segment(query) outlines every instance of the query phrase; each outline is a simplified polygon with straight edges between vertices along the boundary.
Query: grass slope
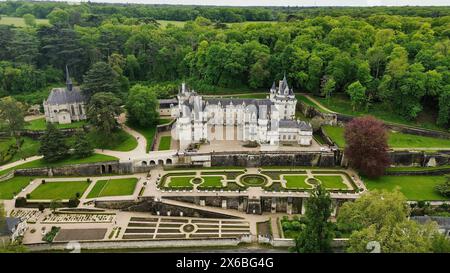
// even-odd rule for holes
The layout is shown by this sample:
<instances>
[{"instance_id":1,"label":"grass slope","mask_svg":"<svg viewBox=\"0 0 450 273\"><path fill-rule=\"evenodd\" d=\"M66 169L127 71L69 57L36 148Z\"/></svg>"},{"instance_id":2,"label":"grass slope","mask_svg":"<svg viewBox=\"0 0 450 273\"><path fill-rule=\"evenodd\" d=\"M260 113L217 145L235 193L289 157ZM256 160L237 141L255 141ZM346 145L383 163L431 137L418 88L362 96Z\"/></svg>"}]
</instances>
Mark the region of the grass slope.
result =
<instances>
[{"instance_id":1,"label":"grass slope","mask_svg":"<svg viewBox=\"0 0 450 273\"><path fill-rule=\"evenodd\" d=\"M40 142L29 137L22 137L23 141L22 145L20 148L12 158L7 162L4 164L14 162L23 158L25 158L33 156L38 154L38 151L40 146ZM16 139L12 138L7 138L7 139L0 141L0 151L4 151L8 149L10 145L14 144Z\"/></svg>"},{"instance_id":2,"label":"grass slope","mask_svg":"<svg viewBox=\"0 0 450 273\"><path fill-rule=\"evenodd\" d=\"M94 131L88 132L88 138L91 143L93 143L96 148L103 149L118 151L130 151L136 148L138 144L137 140L131 135L124 131L123 129L118 130L108 137L107 141L105 141L104 137L98 134Z\"/></svg>"},{"instance_id":3,"label":"grass slope","mask_svg":"<svg viewBox=\"0 0 450 273\"><path fill-rule=\"evenodd\" d=\"M381 104L373 104L368 112L360 110L354 111L349 99L344 95L335 95L329 99L318 97L313 97L323 105L329 109L333 111L348 115L355 116L360 116L369 114L387 122L419 127L435 130L444 130L438 127L435 123L435 117L428 111L422 111L416 121L412 121L405 118L399 115L392 110Z\"/></svg>"},{"instance_id":4,"label":"grass slope","mask_svg":"<svg viewBox=\"0 0 450 273\"><path fill-rule=\"evenodd\" d=\"M388 145L392 148L450 148L450 139L435 138L402 133L398 132L389 132ZM341 148L345 147L344 131L343 127L332 126L323 126L325 133Z\"/></svg>"}]
</instances>

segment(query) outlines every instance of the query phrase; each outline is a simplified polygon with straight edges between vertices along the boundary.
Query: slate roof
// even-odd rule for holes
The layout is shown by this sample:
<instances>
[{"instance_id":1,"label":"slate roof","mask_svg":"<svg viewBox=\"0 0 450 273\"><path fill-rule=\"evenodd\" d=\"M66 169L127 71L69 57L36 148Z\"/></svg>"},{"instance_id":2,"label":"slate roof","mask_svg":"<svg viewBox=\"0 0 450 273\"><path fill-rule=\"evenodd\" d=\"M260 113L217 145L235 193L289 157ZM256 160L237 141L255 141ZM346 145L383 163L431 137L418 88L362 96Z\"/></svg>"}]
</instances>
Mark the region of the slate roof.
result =
<instances>
[{"instance_id":1,"label":"slate roof","mask_svg":"<svg viewBox=\"0 0 450 273\"><path fill-rule=\"evenodd\" d=\"M221 105L229 105L231 101L232 105L242 105L244 102L246 106L252 104L256 106L264 105L268 106L274 104L269 100L271 99L249 99L229 98L209 98L205 99L205 101L210 104L217 104L220 102Z\"/></svg>"},{"instance_id":2,"label":"slate roof","mask_svg":"<svg viewBox=\"0 0 450 273\"><path fill-rule=\"evenodd\" d=\"M0 228L0 235L3 236L9 236L13 234L13 230L17 227L18 224L22 222L23 221L19 218L15 217L6 217L5 219L5 223L2 228L1 226Z\"/></svg>"},{"instance_id":3,"label":"slate roof","mask_svg":"<svg viewBox=\"0 0 450 273\"><path fill-rule=\"evenodd\" d=\"M429 221L434 221L438 223L438 224L441 228L450 229L450 217L434 216L415 216L410 218L413 220L421 224L424 224Z\"/></svg>"},{"instance_id":4,"label":"slate roof","mask_svg":"<svg viewBox=\"0 0 450 273\"><path fill-rule=\"evenodd\" d=\"M79 87L73 87L72 91L68 91L67 88L56 88L52 89L46 101L49 104L54 104L52 105L60 104L85 102L86 100L85 96L82 93Z\"/></svg>"},{"instance_id":5,"label":"slate roof","mask_svg":"<svg viewBox=\"0 0 450 273\"><path fill-rule=\"evenodd\" d=\"M305 121L287 120L280 120L279 123L279 127L282 128L298 128L302 130L303 131L307 131L312 130L311 126L307 123Z\"/></svg>"},{"instance_id":6,"label":"slate roof","mask_svg":"<svg viewBox=\"0 0 450 273\"><path fill-rule=\"evenodd\" d=\"M170 99L161 99L159 100L159 104L178 104L178 100L174 98Z\"/></svg>"}]
</instances>

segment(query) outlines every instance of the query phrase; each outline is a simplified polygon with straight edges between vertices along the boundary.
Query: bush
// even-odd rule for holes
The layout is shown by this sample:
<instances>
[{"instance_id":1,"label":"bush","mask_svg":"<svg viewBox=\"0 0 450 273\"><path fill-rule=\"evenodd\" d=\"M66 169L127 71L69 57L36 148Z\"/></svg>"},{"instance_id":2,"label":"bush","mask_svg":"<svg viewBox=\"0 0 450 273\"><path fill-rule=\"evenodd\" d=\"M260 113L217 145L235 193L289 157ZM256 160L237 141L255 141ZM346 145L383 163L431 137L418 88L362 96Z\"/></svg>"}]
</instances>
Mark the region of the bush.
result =
<instances>
[{"instance_id":1,"label":"bush","mask_svg":"<svg viewBox=\"0 0 450 273\"><path fill-rule=\"evenodd\" d=\"M39 211L42 211L40 212L44 211L45 207L42 203L41 204L40 203L38 207Z\"/></svg>"},{"instance_id":2,"label":"bush","mask_svg":"<svg viewBox=\"0 0 450 273\"><path fill-rule=\"evenodd\" d=\"M46 181L44 178L41 182L42 182L43 185L44 183L45 185Z\"/></svg>"},{"instance_id":3,"label":"bush","mask_svg":"<svg viewBox=\"0 0 450 273\"><path fill-rule=\"evenodd\" d=\"M80 201L78 198L71 198L73 199L69 199L68 206L68 207L73 208L77 207L79 205Z\"/></svg>"},{"instance_id":4,"label":"bush","mask_svg":"<svg viewBox=\"0 0 450 273\"><path fill-rule=\"evenodd\" d=\"M299 221L292 221L291 224L291 229L297 231L299 231L300 230L302 225L301 224Z\"/></svg>"},{"instance_id":5,"label":"bush","mask_svg":"<svg viewBox=\"0 0 450 273\"><path fill-rule=\"evenodd\" d=\"M447 181L442 184L436 185L435 189L443 196L448 197L450 197L450 179L447 180Z\"/></svg>"},{"instance_id":6,"label":"bush","mask_svg":"<svg viewBox=\"0 0 450 273\"><path fill-rule=\"evenodd\" d=\"M30 199L31 195L29 193L27 194L26 195L26 199Z\"/></svg>"},{"instance_id":7,"label":"bush","mask_svg":"<svg viewBox=\"0 0 450 273\"><path fill-rule=\"evenodd\" d=\"M60 228L61 227L58 227L52 226L51 231L50 231L43 236L42 240L47 242L49 243L53 242L54 239L57 233L59 232Z\"/></svg>"},{"instance_id":8,"label":"bush","mask_svg":"<svg viewBox=\"0 0 450 273\"><path fill-rule=\"evenodd\" d=\"M27 204L27 199L24 197L18 197L15 202L15 207L25 207Z\"/></svg>"}]
</instances>

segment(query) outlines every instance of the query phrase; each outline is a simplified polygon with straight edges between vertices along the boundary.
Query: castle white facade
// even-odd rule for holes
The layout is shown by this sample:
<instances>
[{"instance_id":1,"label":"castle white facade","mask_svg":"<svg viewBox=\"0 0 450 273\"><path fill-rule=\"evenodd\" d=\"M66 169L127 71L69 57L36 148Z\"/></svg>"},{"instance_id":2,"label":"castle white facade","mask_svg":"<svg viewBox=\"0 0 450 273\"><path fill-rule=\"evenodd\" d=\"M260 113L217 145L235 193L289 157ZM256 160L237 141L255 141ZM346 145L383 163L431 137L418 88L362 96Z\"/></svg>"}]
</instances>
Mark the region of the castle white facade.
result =
<instances>
[{"instance_id":1,"label":"castle white facade","mask_svg":"<svg viewBox=\"0 0 450 273\"><path fill-rule=\"evenodd\" d=\"M188 88L183 84L177 97L179 105L171 107L172 116L177 119L173 130L173 136L180 141L180 149L184 149L193 143L208 142L215 140L231 140L250 141L266 145L278 145L284 143L296 144L309 147L312 143L312 126L304 121L295 120L295 114L297 101L292 89L288 86L286 77L276 86L274 82L267 99L209 98L204 98Z\"/></svg>"}]
</instances>

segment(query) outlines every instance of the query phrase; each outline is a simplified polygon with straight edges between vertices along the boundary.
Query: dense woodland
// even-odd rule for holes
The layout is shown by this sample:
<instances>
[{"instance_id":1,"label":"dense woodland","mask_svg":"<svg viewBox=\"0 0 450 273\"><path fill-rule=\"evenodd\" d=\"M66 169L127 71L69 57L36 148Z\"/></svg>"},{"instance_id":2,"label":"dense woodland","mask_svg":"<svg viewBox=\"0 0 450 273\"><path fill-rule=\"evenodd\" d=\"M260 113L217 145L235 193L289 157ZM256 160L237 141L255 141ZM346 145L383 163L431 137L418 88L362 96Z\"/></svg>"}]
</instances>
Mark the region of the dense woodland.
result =
<instances>
[{"instance_id":1,"label":"dense woodland","mask_svg":"<svg viewBox=\"0 0 450 273\"><path fill-rule=\"evenodd\" d=\"M0 15L26 17L27 27L22 28L0 25L0 96L32 96L37 92L64 81L64 69L67 64L75 80L81 85L86 78L100 76L87 73L94 65L107 63L117 77L118 84L110 91L123 98L133 84L175 83L184 79L198 90L212 91L218 88L265 90L285 73L296 92L309 92L319 96L332 97L341 94L351 100L354 108L365 109L379 105L386 106L407 119L414 120L424 111L434 112L438 126L449 128L450 121L450 7L358 8L230 8L91 4L71 5L60 3L0 2ZM183 26L161 26L156 20L187 20ZM33 18L49 18L49 24L34 24ZM162 92L158 97L164 97L168 92ZM248 22L244 21L274 21L270 22Z\"/></svg>"}]
</instances>

